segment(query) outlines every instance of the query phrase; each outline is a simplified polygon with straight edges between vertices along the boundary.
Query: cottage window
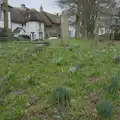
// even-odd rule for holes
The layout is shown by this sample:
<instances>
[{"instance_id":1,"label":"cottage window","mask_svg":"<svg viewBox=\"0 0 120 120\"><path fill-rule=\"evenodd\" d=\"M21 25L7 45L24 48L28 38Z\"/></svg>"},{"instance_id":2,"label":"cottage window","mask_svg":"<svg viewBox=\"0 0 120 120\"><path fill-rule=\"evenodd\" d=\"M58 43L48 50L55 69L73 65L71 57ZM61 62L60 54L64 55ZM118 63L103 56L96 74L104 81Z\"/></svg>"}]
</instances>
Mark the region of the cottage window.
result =
<instances>
[{"instance_id":1,"label":"cottage window","mask_svg":"<svg viewBox=\"0 0 120 120\"><path fill-rule=\"evenodd\" d=\"M106 25L110 25L111 24L111 20L107 19L106 18L105 23Z\"/></svg>"},{"instance_id":2,"label":"cottage window","mask_svg":"<svg viewBox=\"0 0 120 120\"><path fill-rule=\"evenodd\" d=\"M101 34L105 33L104 32L103 28L101 31Z\"/></svg>"}]
</instances>

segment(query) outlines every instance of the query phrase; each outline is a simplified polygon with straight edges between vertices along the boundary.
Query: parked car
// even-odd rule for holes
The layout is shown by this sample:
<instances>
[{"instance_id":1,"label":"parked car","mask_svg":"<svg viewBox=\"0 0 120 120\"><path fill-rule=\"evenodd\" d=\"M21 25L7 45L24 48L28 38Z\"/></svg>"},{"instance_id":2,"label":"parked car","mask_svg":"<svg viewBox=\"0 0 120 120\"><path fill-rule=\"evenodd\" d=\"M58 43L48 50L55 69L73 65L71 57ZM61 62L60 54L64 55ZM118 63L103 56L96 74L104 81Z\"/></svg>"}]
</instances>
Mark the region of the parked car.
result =
<instances>
[{"instance_id":1,"label":"parked car","mask_svg":"<svg viewBox=\"0 0 120 120\"><path fill-rule=\"evenodd\" d=\"M28 35L22 34L18 36L17 39L18 40L31 40L31 37Z\"/></svg>"},{"instance_id":2,"label":"parked car","mask_svg":"<svg viewBox=\"0 0 120 120\"><path fill-rule=\"evenodd\" d=\"M47 39L52 40L58 39L58 37L50 37Z\"/></svg>"}]
</instances>

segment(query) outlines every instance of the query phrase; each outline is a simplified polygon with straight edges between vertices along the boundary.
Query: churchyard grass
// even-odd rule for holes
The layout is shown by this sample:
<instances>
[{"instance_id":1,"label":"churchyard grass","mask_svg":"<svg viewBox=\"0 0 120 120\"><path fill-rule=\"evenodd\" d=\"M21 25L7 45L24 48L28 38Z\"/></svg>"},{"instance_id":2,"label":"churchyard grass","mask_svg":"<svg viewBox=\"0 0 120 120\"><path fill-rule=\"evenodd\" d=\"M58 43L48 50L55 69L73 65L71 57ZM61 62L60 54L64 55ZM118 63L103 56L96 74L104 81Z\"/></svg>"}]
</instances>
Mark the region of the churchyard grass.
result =
<instances>
[{"instance_id":1,"label":"churchyard grass","mask_svg":"<svg viewBox=\"0 0 120 120\"><path fill-rule=\"evenodd\" d=\"M1 42L0 45L0 120L55 120L95 120L104 119L119 120L120 114L120 87L119 83L120 73L120 60L115 58L116 55L119 58L120 52L120 44L111 45L106 42L102 42L97 45L94 50L93 46L94 41L90 41L70 40L69 42L70 46L64 47L60 46L60 41L54 40L49 42L52 44L48 47L45 47L38 49L35 44L27 43L22 44L15 42ZM69 93L69 104L66 108L64 105L62 112L61 110L62 115L58 113L58 107L50 102L51 97L51 93L54 88L59 88L60 91L64 87ZM108 115L108 111L104 116L102 110L105 111L107 109L100 106L107 106L112 105L108 109L110 115Z\"/></svg>"}]
</instances>

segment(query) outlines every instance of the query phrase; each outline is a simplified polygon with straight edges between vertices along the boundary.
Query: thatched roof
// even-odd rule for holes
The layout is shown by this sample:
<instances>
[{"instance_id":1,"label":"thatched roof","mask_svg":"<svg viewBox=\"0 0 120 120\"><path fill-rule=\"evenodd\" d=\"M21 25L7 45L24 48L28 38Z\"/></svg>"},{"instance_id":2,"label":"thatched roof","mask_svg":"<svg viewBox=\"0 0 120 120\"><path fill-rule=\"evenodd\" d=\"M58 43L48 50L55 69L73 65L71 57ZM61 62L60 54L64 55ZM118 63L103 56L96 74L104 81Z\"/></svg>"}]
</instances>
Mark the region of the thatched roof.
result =
<instances>
[{"instance_id":1,"label":"thatched roof","mask_svg":"<svg viewBox=\"0 0 120 120\"><path fill-rule=\"evenodd\" d=\"M24 24L25 23L25 19L23 15L21 13L19 9L14 7L13 9L12 7L11 14L11 20L12 22Z\"/></svg>"},{"instance_id":2,"label":"thatched roof","mask_svg":"<svg viewBox=\"0 0 120 120\"><path fill-rule=\"evenodd\" d=\"M44 19L43 21L42 17L39 12L35 9L21 8L16 8L14 7L11 11L11 18L12 22L21 23L23 24L24 23L27 21L35 21L44 22Z\"/></svg>"},{"instance_id":3,"label":"thatched roof","mask_svg":"<svg viewBox=\"0 0 120 120\"><path fill-rule=\"evenodd\" d=\"M53 14L43 11L41 11L40 14L41 14L43 19L45 23L45 25L50 26L53 24L60 24L60 17L57 15Z\"/></svg>"},{"instance_id":4,"label":"thatched roof","mask_svg":"<svg viewBox=\"0 0 120 120\"><path fill-rule=\"evenodd\" d=\"M37 21L44 22L43 18L41 17L43 17L40 13L39 11L38 13L38 11L34 9L30 9L29 13L30 12L29 22L30 21Z\"/></svg>"},{"instance_id":5,"label":"thatched roof","mask_svg":"<svg viewBox=\"0 0 120 120\"><path fill-rule=\"evenodd\" d=\"M39 12L35 9L23 8L19 8L13 7L11 11L11 18L12 22L18 23L22 23L23 24L27 21L36 21L45 23L45 25L50 26L52 26L52 24L60 24L60 17L57 15L51 14L43 11Z\"/></svg>"},{"instance_id":6,"label":"thatched roof","mask_svg":"<svg viewBox=\"0 0 120 120\"><path fill-rule=\"evenodd\" d=\"M60 24L60 17L57 15L52 14L50 13L44 12L44 13L53 24Z\"/></svg>"},{"instance_id":7,"label":"thatched roof","mask_svg":"<svg viewBox=\"0 0 120 120\"><path fill-rule=\"evenodd\" d=\"M45 16L44 12L40 12L40 16L41 15L43 20L44 20L45 25L50 26L53 24L51 22L46 15Z\"/></svg>"}]
</instances>

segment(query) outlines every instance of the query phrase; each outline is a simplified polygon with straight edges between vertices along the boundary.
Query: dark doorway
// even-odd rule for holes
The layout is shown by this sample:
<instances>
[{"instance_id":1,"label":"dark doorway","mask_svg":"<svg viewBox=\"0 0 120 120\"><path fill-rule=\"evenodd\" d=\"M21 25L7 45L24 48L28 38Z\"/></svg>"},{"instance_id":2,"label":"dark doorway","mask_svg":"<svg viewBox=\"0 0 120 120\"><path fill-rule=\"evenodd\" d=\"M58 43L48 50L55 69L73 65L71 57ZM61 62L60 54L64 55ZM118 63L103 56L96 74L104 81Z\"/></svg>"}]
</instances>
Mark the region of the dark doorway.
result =
<instances>
[{"instance_id":1,"label":"dark doorway","mask_svg":"<svg viewBox=\"0 0 120 120\"><path fill-rule=\"evenodd\" d=\"M42 40L43 38L43 33L41 32L39 32L39 39Z\"/></svg>"}]
</instances>

